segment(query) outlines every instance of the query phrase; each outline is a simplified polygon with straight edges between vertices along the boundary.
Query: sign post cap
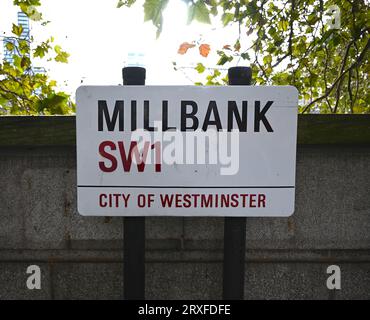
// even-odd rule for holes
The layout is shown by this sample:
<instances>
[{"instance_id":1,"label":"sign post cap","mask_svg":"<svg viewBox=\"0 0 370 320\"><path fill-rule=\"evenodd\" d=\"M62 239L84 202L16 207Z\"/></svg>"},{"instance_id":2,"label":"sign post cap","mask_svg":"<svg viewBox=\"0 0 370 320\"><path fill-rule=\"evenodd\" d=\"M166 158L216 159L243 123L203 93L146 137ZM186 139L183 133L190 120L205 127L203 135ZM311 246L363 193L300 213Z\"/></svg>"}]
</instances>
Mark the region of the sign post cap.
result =
<instances>
[{"instance_id":1,"label":"sign post cap","mask_svg":"<svg viewBox=\"0 0 370 320\"><path fill-rule=\"evenodd\" d=\"M129 67L124 67L122 70L122 75L124 84L141 85L145 84L146 74L146 69L142 67L137 67L131 66Z\"/></svg>"},{"instance_id":2,"label":"sign post cap","mask_svg":"<svg viewBox=\"0 0 370 320\"><path fill-rule=\"evenodd\" d=\"M242 66L238 66L236 67L232 67L228 69L228 73L229 85L249 85L251 84L252 76L252 69L249 67Z\"/></svg>"}]
</instances>

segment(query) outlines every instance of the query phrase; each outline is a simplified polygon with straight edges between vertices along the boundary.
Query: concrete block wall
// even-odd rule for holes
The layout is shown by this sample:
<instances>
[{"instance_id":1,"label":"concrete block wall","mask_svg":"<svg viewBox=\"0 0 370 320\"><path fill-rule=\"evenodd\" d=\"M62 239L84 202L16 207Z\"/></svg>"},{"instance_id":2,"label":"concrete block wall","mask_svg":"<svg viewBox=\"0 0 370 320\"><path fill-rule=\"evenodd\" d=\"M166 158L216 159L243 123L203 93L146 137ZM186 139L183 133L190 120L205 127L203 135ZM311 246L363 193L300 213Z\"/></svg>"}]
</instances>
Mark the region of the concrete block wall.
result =
<instances>
[{"instance_id":1,"label":"concrete block wall","mask_svg":"<svg viewBox=\"0 0 370 320\"><path fill-rule=\"evenodd\" d=\"M0 119L0 199L0 299L123 299L123 219L116 217L81 217L76 210L76 156L74 142L61 145L54 143L33 146L22 143L9 144L3 138ZM247 218L245 294L245 299L370 299L370 143L299 143L297 157L296 200L296 211L291 218ZM146 298L151 299L220 299L222 295L223 218L147 217L146 222ZM329 291L326 286L326 268L333 263L341 267L342 290ZM40 266L42 273L42 290L28 290L26 286L26 268L32 264ZM364 124L370 130L370 121Z\"/></svg>"}]
</instances>

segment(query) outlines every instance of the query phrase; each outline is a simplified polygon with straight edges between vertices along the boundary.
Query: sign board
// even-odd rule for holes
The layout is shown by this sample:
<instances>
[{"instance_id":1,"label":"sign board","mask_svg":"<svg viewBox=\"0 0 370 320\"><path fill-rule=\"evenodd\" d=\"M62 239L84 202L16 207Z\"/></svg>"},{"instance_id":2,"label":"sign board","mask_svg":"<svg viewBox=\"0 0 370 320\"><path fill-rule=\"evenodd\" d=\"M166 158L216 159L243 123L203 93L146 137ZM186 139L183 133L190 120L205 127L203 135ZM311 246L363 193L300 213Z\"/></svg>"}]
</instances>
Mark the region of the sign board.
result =
<instances>
[{"instance_id":1,"label":"sign board","mask_svg":"<svg viewBox=\"0 0 370 320\"><path fill-rule=\"evenodd\" d=\"M288 216L294 213L298 91L292 86L268 86L264 87L242 86L216 87L181 86L83 86L77 89L77 161L78 207L79 214L91 216Z\"/></svg>"}]
</instances>

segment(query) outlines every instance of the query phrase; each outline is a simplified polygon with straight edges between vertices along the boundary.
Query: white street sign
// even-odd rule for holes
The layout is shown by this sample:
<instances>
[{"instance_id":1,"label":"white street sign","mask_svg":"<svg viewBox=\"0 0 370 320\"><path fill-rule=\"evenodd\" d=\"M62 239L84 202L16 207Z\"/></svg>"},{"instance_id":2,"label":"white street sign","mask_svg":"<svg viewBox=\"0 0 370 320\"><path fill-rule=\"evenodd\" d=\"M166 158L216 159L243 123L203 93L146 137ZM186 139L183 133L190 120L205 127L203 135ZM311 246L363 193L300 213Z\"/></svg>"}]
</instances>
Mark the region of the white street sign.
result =
<instances>
[{"instance_id":1,"label":"white street sign","mask_svg":"<svg viewBox=\"0 0 370 320\"><path fill-rule=\"evenodd\" d=\"M294 213L298 91L292 86L268 86L264 87L244 86L212 87L184 86L82 86L77 91L77 164L78 208L79 214L91 216L288 216Z\"/></svg>"}]
</instances>

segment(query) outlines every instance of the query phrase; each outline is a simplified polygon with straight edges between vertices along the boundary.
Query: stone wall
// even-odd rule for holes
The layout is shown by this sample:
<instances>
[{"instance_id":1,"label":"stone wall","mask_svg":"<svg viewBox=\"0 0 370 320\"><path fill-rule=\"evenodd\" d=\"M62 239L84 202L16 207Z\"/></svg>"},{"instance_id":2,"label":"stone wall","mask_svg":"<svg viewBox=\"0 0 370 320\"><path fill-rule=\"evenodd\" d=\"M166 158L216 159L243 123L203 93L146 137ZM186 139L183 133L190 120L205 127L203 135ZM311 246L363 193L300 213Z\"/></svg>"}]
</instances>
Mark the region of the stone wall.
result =
<instances>
[{"instance_id":1,"label":"stone wall","mask_svg":"<svg viewBox=\"0 0 370 320\"><path fill-rule=\"evenodd\" d=\"M76 210L76 165L74 117L31 118L27 117L7 117L0 120L0 299L123 299L123 217L81 217ZM299 122L296 189L296 211L291 218L247 218L245 299L370 299L370 116L301 116ZM222 298L223 218L147 217L146 222L146 298L151 299L218 299ZM28 290L26 286L26 268L32 264L40 266L42 273L42 290ZM333 291L326 288L327 266L337 264L341 268L342 289Z\"/></svg>"}]
</instances>

